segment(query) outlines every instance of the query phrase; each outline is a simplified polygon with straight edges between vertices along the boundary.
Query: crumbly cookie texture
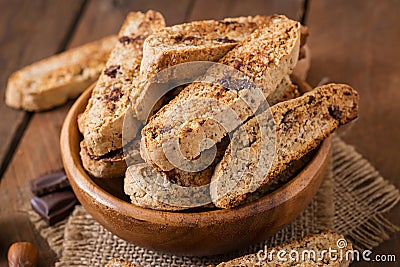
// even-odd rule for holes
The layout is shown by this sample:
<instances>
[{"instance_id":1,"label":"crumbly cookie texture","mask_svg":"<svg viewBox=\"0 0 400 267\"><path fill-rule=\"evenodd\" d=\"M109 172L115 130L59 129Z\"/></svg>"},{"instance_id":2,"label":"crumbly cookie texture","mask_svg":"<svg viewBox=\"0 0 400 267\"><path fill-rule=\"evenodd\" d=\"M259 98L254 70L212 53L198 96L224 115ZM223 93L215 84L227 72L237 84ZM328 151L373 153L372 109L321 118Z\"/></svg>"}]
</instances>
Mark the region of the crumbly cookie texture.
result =
<instances>
[{"instance_id":1,"label":"crumbly cookie texture","mask_svg":"<svg viewBox=\"0 0 400 267\"><path fill-rule=\"evenodd\" d=\"M295 99L279 103L250 120L240 127L234 134L231 142L223 158L217 166L213 175L210 189L213 202L219 208L231 208L237 206L250 194L269 182L287 168L288 164L300 158L315 148L339 126L347 123L356 118L358 113L358 93L348 85L340 84L329 84L317 88Z\"/></svg>"},{"instance_id":2,"label":"crumbly cookie texture","mask_svg":"<svg viewBox=\"0 0 400 267\"><path fill-rule=\"evenodd\" d=\"M202 60L213 61L217 61L229 51L256 29L265 24L271 19L267 16L260 16L250 17L246 17L228 18L218 21L213 20L197 21L166 27L149 36L145 41L143 51L143 59L141 65L141 74L147 78L162 69L185 62Z\"/></svg>"},{"instance_id":3,"label":"crumbly cookie texture","mask_svg":"<svg viewBox=\"0 0 400 267\"><path fill-rule=\"evenodd\" d=\"M139 144L138 140L134 140L129 144L125 146L125 152L123 148L113 151L102 156L94 156L90 154L88 150L84 141L81 141L80 146L80 153L82 164L85 169L92 177L109 179L112 178L120 178L124 177L127 167L127 162L131 164L139 163L143 162L142 158L140 157Z\"/></svg>"},{"instance_id":4,"label":"crumbly cookie texture","mask_svg":"<svg viewBox=\"0 0 400 267\"><path fill-rule=\"evenodd\" d=\"M25 67L12 74L9 79L7 84L5 101L7 105L14 108L23 109L30 111L43 111L63 104L69 99L77 97L82 92L90 85L96 81L105 65L112 49L117 42L116 36L110 36L100 40L83 45L69 50L59 54L42 60Z\"/></svg>"},{"instance_id":5,"label":"crumbly cookie texture","mask_svg":"<svg viewBox=\"0 0 400 267\"><path fill-rule=\"evenodd\" d=\"M126 172L125 181L125 193L131 196L132 203L139 206L160 210L179 210L180 208L175 206L169 205L150 197L137 183L144 179L151 180L151 177L163 176L163 179L177 185L185 187L192 187L201 186L209 184L216 165L222 158L229 143L229 138L225 137L221 142L217 144L217 150L212 164L202 171L196 172L190 172L182 170L176 168L170 171L164 172L158 171L150 164L140 164L136 166L131 166L129 171ZM277 188L280 184L285 182L293 176L300 168L304 166L306 159L302 161L297 161L290 167L280 175L278 180L270 183L251 195L247 200L250 201L256 199ZM299 92L296 86L292 84L288 75L270 96L270 105L272 105L299 96ZM175 193L173 198L177 198Z\"/></svg>"},{"instance_id":6,"label":"crumbly cookie texture","mask_svg":"<svg viewBox=\"0 0 400 267\"><path fill-rule=\"evenodd\" d=\"M207 144L200 146L202 140L209 139L214 143L218 143L227 133L232 131L253 114L262 102L277 86L285 76L291 72L296 64L298 58L300 42L300 24L283 16L274 15L264 27L258 29L222 58L219 62L240 71L250 79L262 92L258 91L248 80L232 77L224 77L214 83L198 82L190 84L175 98L171 102L160 109L149 121L142 131L141 155L147 162L151 162L161 170L168 171L173 169L174 165L167 159L169 157L164 153L174 153L178 149L187 159L194 159L200 156L201 151L208 148ZM206 76L210 77L221 69L210 68L207 72ZM179 148L175 147L177 138L179 142ZM231 118L236 115L238 119Z\"/></svg>"},{"instance_id":7,"label":"crumbly cookie texture","mask_svg":"<svg viewBox=\"0 0 400 267\"><path fill-rule=\"evenodd\" d=\"M344 236L329 230L316 234L310 235L299 240L295 240L289 243L275 247L269 248L263 254L251 254L240 257L227 262L220 263L217 267L231 267L236 266L251 267L255 266L276 267L287 267L291 266L300 267L320 267L324 266L337 267L347 267L351 263L351 253L349 253L353 248L351 243L347 243L347 246L343 248L338 246L338 240L345 240ZM335 255L333 252L331 258L328 252L334 250L338 251ZM287 260L278 259L278 257L282 257ZM284 253L282 252L278 255L278 251L284 251ZM296 255L299 255L298 260Z\"/></svg>"},{"instance_id":8,"label":"crumbly cookie texture","mask_svg":"<svg viewBox=\"0 0 400 267\"><path fill-rule=\"evenodd\" d=\"M143 207L160 210L169 210L171 211L180 210L202 206L206 206L212 203L209 193L209 184L216 165L222 158L225 153L225 149L229 144L229 138L224 138L221 142L217 144L215 153L209 154L211 159L206 159L210 164L198 171L191 171L176 169L165 172L159 171L152 165L147 163L130 165L126 173L124 183L125 193L130 196L132 204ZM198 193L191 195L189 200L185 196L185 190L181 187L205 187L193 192ZM196 202L205 205L191 205ZM174 201L180 198L184 201ZM176 190L172 187L176 186Z\"/></svg>"},{"instance_id":9,"label":"crumbly cookie texture","mask_svg":"<svg viewBox=\"0 0 400 267\"><path fill-rule=\"evenodd\" d=\"M280 102L286 101L300 96L301 94L299 90L297 85L293 84L289 76L290 75L288 75L283 78L281 82L271 94L267 97L266 102L270 106L272 106Z\"/></svg>"},{"instance_id":10,"label":"crumbly cookie texture","mask_svg":"<svg viewBox=\"0 0 400 267\"><path fill-rule=\"evenodd\" d=\"M304 168L312 159L315 155L316 149L314 149L298 160L291 162L285 170L280 173L275 177L252 193L240 204L248 203L255 200L259 199L276 190L287 183L304 169Z\"/></svg>"},{"instance_id":11,"label":"crumbly cookie texture","mask_svg":"<svg viewBox=\"0 0 400 267\"><path fill-rule=\"evenodd\" d=\"M132 82L132 78L139 75L144 39L156 30L165 26L164 19L160 13L153 11L149 11L145 13L137 12L129 13L118 35L118 42L112 51L104 69L100 75L84 113L79 116L78 121L79 129L83 134L88 151L95 156L100 156L122 147L122 127L127 108L129 104L129 86Z\"/></svg>"},{"instance_id":12,"label":"crumbly cookie texture","mask_svg":"<svg viewBox=\"0 0 400 267\"><path fill-rule=\"evenodd\" d=\"M143 163L129 166L126 171L124 182L124 190L125 194L129 195L131 200L132 204L145 208L168 211L177 211L189 208L182 205L171 205L169 200L164 198L169 197L176 199L176 191L171 194L168 190L167 192L160 190L161 186L167 184L169 185L168 180L165 173L156 171L154 167L149 164Z\"/></svg>"},{"instance_id":13,"label":"crumbly cookie texture","mask_svg":"<svg viewBox=\"0 0 400 267\"><path fill-rule=\"evenodd\" d=\"M92 176L96 178L114 178L123 177L127 166L124 157L123 150L121 149L113 152L112 155L107 154L107 157L98 157L91 155L87 149L84 141L81 141L80 145L81 151L80 149L80 154L83 166L88 173Z\"/></svg>"},{"instance_id":14,"label":"crumbly cookie texture","mask_svg":"<svg viewBox=\"0 0 400 267\"><path fill-rule=\"evenodd\" d=\"M126 155L124 155L123 148L118 149L101 156L95 156L90 154L83 140L80 145L81 149L80 153L83 166L91 176L98 178L111 178L124 177L127 168L126 161ZM196 172L187 172L176 169L166 172L166 177L170 180L179 185L186 186L197 186L207 184L209 183L216 164L222 157L228 143L223 141L217 144L217 157L212 166L200 173ZM275 91L267 98L269 105L273 105L286 100L297 97L300 95L299 91L296 85L292 84L289 77L287 76L282 81ZM128 148L130 156L128 164L141 163L143 161L140 155L139 145L137 143L137 138L132 141L136 144Z\"/></svg>"}]
</instances>

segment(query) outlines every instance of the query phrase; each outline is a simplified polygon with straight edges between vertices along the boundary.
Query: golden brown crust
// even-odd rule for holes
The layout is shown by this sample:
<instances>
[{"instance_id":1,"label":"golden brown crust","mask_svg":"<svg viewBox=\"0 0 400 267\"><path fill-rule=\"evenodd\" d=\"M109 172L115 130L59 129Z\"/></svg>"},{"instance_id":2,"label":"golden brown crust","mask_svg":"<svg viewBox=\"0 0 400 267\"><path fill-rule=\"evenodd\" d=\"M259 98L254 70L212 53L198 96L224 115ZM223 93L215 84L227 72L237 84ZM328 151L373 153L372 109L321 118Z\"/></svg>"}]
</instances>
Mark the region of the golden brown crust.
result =
<instances>
[{"instance_id":1,"label":"golden brown crust","mask_svg":"<svg viewBox=\"0 0 400 267\"><path fill-rule=\"evenodd\" d=\"M140 267L128 261L121 258L114 258L107 263L105 267Z\"/></svg>"},{"instance_id":2,"label":"golden brown crust","mask_svg":"<svg viewBox=\"0 0 400 267\"><path fill-rule=\"evenodd\" d=\"M176 25L164 28L151 35L145 40L143 52L144 56L141 65L141 75L148 77L165 68L174 65L185 62L202 60L207 61L217 61L236 45L237 43L245 38L256 29L265 24L269 21L270 17L264 16L260 16L250 17L245 17L229 18L219 21L211 20L197 21Z\"/></svg>"},{"instance_id":3,"label":"golden brown crust","mask_svg":"<svg viewBox=\"0 0 400 267\"><path fill-rule=\"evenodd\" d=\"M83 166L88 173L92 176L96 178L119 178L124 176L126 168L127 168L124 155L122 149L117 150L112 153L113 155L106 154L106 156L98 157L91 155L87 149L84 140L80 144L81 149L80 154Z\"/></svg>"},{"instance_id":4,"label":"golden brown crust","mask_svg":"<svg viewBox=\"0 0 400 267\"><path fill-rule=\"evenodd\" d=\"M141 153L143 158L165 171L171 170L175 167L167 158L163 150L163 144L179 136L180 149L187 158L194 159L200 155L199 145L201 140L208 138L216 144L230 131L239 126L232 122L227 122L232 127L225 129L221 126L222 120L217 123L211 117L215 114L219 114L223 112L218 106L209 110L210 105L196 105L197 101L207 99L229 107L236 113L240 120L244 121L253 115L253 111L244 101L252 102L256 109L261 103L261 99L255 98L247 99L255 94L248 87L241 90L227 90L222 83L212 83L214 84L196 82L189 85L174 99L156 113L142 130L142 140ZM300 42L300 24L283 16L273 16L269 23L257 30L226 55L218 62L239 70L252 80L263 92L265 98L273 91L284 77L291 72L297 61ZM183 106L186 110L181 110Z\"/></svg>"},{"instance_id":5,"label":"golden brown crust","mask_svg":"<svg viewBox=\"0 0 400 267\"><path fill-rule=\"evenodd\" d=\"M82 164L84 168L92 177L108 179L113 178L120 178L124 177L127 168L127 164L135 164L144 162L140 156L139 147L139 140L134 140L124 146L124 148L112 151L106 154L101 156L97 156L91 155L86 146L85 142L81 140L80 147L80 153Z\"/></svg>"},{"instance_id":6,"label":"golden brown crust","mask_svg":"<svg viewBox=\"0 0 400 267\"><path fill-rule=\"evenodd\" d=\"M144 39L154 31L165 26L164 19L160 13L153 11L148 11L147 13L135 12L129 13L118 35L118 42L111 53L105 68L101 74L92 94L85 111L78 117L79 128L83 133L87 148L92 155L99 156L103 155L109 152L122 147L122 126L124 118L129 102L129 87L133 78L139 75L139 70L142 57L142 52Z\"/></svg>"},{"instance_id":7,"label":"golden brown crust","mask_svg":"<svg viewBox=\"0 0 400 267\"><path fill-rule=\"evenodd\" d=\"M9 78L6 90L6 104L11 107L24 109L30 111L40 111L52 108L65 103L68 99L75 98L91 84L96 81L108 58L112 49L117 42L116 36L109 36L100 40L89 43L66 51L42 60L25 67L14 73Z\"/></svg>"},{"instance_id":8,"label":"golden brown crust","mask_svg":"<svg viewBox=\"0 0 400 267\"><path fill-rule=\"evenodd\" d=\"M227 262L220 263L217 267L231 267L236 266L251 267L255 266L276 267L287 267L291 266L300 267L322 267L326 266L337 267L348 267L352 260L345 256L347 252L352 250L353 248L351 243L347 243L347 246L343 248L338 247L338 240L345 240L344 236L330 230L328 230L320 233L307 236L299 240L295 240L287 244L281 245L276 247L268 248L266 252L258 255L256 254L251 254L240 257ZM296 257L296 254L291 251L296 251L299 255L299 259L293 260L289 257L291 252L292 257ZM278 251L284 251L286 252L279 255L287 260L279 260L278 255ZM329 251L331 251L335 250L336 254L332 252L332 257L329 257ZM313 254L315 251L315 261Z\"/></svg>"},{"instance_id":9,"label":"golden brown crust","mask_svg":"<svg viewBox=\"0 0 400 267\"><path fill-rule=\"evenodd\" d=\"M339 126L347 123L357 117L358 111L358 93L348 85L340 84L328 84L315 89L298 98L276 104L266 111L248 121L235 132L231 143L226 152L224 157L217 166L213 175L210 191L214 204L221 208L231 208L237 206L250 194L273 179L287 168L288 164L299 159L315 148ZM232 152L232 144L235 144L235 152ZM261 132L266 137L261 139ZM267 162L272 162L270 167ZM240 156L244 154L249 157Z\"/></svg>"}]
</instances>

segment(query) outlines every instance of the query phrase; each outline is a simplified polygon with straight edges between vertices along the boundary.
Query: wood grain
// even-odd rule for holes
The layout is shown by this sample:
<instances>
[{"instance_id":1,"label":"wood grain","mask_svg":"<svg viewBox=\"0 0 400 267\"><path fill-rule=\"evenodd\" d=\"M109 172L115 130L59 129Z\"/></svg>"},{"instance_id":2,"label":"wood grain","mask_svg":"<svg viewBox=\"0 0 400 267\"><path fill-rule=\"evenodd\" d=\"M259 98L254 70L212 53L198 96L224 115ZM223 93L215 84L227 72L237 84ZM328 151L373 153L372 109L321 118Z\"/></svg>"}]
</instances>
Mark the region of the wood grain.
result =
<instances>
[{"instance_id":1,"label":"wood grain","mask_svg":"<svg viewBox=\"0 0 400 267\"><path fill-rule=\"evenodd\" d=\"M7 79L10 74L20 68L26 65L60 51L63 47L65 38L73 25L75 17L81 7L83 0L74 1L70 3L65 2L61 3L56 3L50 0L36 1L31 1L17 0L13 1L5 0L0 0L0 8L1 12L0 21L0 66L1 70L0 75L0 93L2 101L0 101L0 114L1 118L0 135L0 171L4 170L5 165L3 165L11 145L17 141L20 137L19 128L23 126L26 113L22 111L12 109L6 106L4 102L4 95ZM49 21L58 26L48 27Z\"/></svg>"},{"instance_id":2,"label":"wood grain","mask_svg":"<svg viewBox=\"0 0 400 267\"><path fill-rule=\"evenodd\" d=\"M310 30L309 45L311 49L312 59L309 81L311 85L315 85L324 77L329 77L329 81L348 83L360 92L360 112L359 119L341 132L343 139L349 143L354 145L358 151L372 163L384 177L388 179L398 187L400 187L400 166L399 162L400 140L400 120L397 116L400 112L400 81L399 77L400 69L400 53L398 52L400 16L398 15L400 8L400 2L395 0L382 1L364 0L346 1L342 0L334 1L312 1L308 11L308 18L306 23ZM392 236L390 241L383 243L374 253L396 253L399 260L400 235L397 233ZM394 223L400 223L400 204L388 214ZM361 262L353 266L383 266L383 265ZM399 266L395 264L385 263L385 266Z\"/></svg>"}]
</instances>

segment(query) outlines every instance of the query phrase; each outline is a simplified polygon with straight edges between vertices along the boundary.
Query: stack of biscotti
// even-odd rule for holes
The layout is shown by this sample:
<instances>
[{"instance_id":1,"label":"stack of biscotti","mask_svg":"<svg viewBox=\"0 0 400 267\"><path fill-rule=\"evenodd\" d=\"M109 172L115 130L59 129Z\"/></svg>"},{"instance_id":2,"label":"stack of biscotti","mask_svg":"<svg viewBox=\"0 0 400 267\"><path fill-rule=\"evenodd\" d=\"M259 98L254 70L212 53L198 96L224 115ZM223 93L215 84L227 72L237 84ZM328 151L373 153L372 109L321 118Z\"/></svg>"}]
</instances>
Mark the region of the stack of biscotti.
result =
<instances>
[{"instance_id":1,"label":"stack of biscotti","mask_svg":"<svg viewBox=\"0 0 400 267\"><path fill-rule=\"evenodd\" d=\"M24 109L30 111L43 111L60 105L64 103L69 99L76 97L90 85L96 81L107 60L112 49L115 45L117 41L116 36L110 36L97 41L86 44L32 64L21 69L11 75L8 81L6 92L6 103L9 107Z\"/></svg>"},{"instance_id":2,"label":"stack of biscotti","mask_svg":"<svg viewBox=\"0 0 400 267\"><path fill-rule=\"evenodd\" d=\"M273 16L269 23L249 36L238 46L221 59L219 63L238 70L249 78L260 90L251 86L247 86L233 90L228 89L224 80L210 84L211 83L196 82L189 85L175 98L161 109L151 118L142 131L142 144L141 148L142 156L146 161L151 163L161 170L168 171L175 168L167 158L165 148L173 139L179 139L180 149L184 156L189 159L194 159L200 155L199 145L201 140L210 139L215 143L220 142L227 133L233 131L242 122L249 118L271 92L275 89L285 76L291 73L298 60L300 45L300 23L290 20L283 16ZM240 119L227 121L229 117L224 114L225 110L233 110ZM210 104L205 102L221 103L224 107L209 108ZM218 118L214 118L214 113L223 114ZM221 119L216 124L215 119Z\"/></svg>"},{"instance_id":3,"label":"stack of biscotti","mask_svg":"<svg viewBox=\"0 0 400 267\"><path fill-rule=\"evenodd\" d=\"M258 27L268 21L269 17L264 17L258 16L254 18L250 17L226 20L230 23L211 21L207 21L195 22L163 28L147 38L143 38L144 42L140 48L143 52L143 57L138 58L138 63L146 62L153 67L149 70L144 71L144 77L148 77L149 73L154 74L159 71L170 66L192 60L187 54L196 55L197 60L208 61L218 59L237 44L237 42L241 40L252 32ZM91 147L94 155L102 155L122 147L122 128L119 120L115 122L111 120L102 124L100 129L96 130L96 126L89 126L93 131L92 135L86 144ZM124 89L130 92L130 99L134 106L142 104L137 99L142 91L140 87L135 89L136 84L132 83L128 85L123 85ZM165 45L157 47L160 52L163 56L158 57L153 55L153 50L149 48L156 41L164 41ZM172 34L169 38L175 40L176 35L183 39L181 42L168 45L171 40L165 40L164 33L166 31ZM227 43L220 41L216 37L223 38L228 31L232 36L231 42ZM119 116L123 118L127 110L125 106L114 112ZM199 40L204 40L205 44L194 50ZM136 72L131 76L134 78L140 78L140 74ZM174 55L174 60L170 60L168 55ZM208 30L206 31L199 31L200 27ZM90 116L89 112L85 112L84 116ZM149 45L148 39L153 40ZM110 139L103 143L104 139ZM136 68L137 72L142 69ZM212 39L214 36L216 40Z\"/></svg>"},{"instance_id":4,"label":"stack of biscotti","mask_svg":"<svg viewBox=\"0 0 400 267\"><path fill-rule=\"evenodd\" d=\"M279 66L283 69L277 72L275 79L269 83L264 83L273 87L265 89L272 91L268 100L273 104L290 98L299 95L297 87L293 86L288 76L291 72L296 63L300 44L300 26L299 24L284 17L277 16L273 16L259 31L266 29L264 34L256 31L220 60L221 63L225 61L226 65L232 64L230 58L236 58L233 64L237 64L242 56L244 61L251 49L259 58L259 62L257 66L267 68L263 61L267 59L266 46L274 41L276 36L269 36L270 32L274 30L282 32L290 31L293 27L296 32L294 37L287 37L288 42L282 41L278 41L276 45L282 47L280 51L284 51L287 46L291 47L287 53L288 55ZM202 177L203 172L194 173L181 171L178 167L162 171L158 170L149 163L130 166L125 177L125 192L130 196L133 203L144 207L165 210L178 210L186 208L184 205L178 207L156 200L162 198L161 192L154 192L158 197L148 195L144 189L150 190L151 185L145 184L138 186L138 181L147 179L152 176L167 180L177 185L192 186L199 186L196 183L197 179L191 179L195 182L189 183L190 178L196 177ZM145 129L151 123L155 116L161 113L170 106L174 106L175 101L179 100L188 88L185 88L171 103L163 107L149 122L142 132L144 134L149 134ZM186 96L196 95L198 91L196 87L192 92L186 92ZM198 112L202 112L202 106L195 106ZM177 192L170 197L180 199ZM211 165L212 173L215 165ZM168 198L168 192L164 195ZM208 173L211 169L207 167ZM183 115L179 113L173 115ZM221 157L217 157L218 162ZM201 196L197 196L195 197L202 198ZM159 132L163 133L163 129ZM162 118L167 118L167 115ZM207 196L202 197L207 198Z\"/></svg>"},{"instance_id":5,"label":"stack of biscotti","mask_svg":"<svg viewBox=\"0 0 400 267\"><path fill-rule=\"evenodd\" d=\"M140 86L143 80L163 69L173 65L194 60L200 60L204 61L217 60L225 54L256 29L267 23L271 17L263 16L230 18L220 21L212 20L193 22L162 28L144 40L143 49L143 56L141 61L140 76L136 71L133 75L132 82L123 84L121 90L130 94L130 100L135 111L141 111L147 105L146 97L149 90L143 90ZM123 157L118 157L118 164L110 164L115 162L115 155L122 155L122 124L128 109L128 100L125 93L114 103L117 107L110 111L106 105L99 104L95 105L91 104L96 98L93 93L87 109L79 119L79 125L84 135L84 141L81 145L81 155L84 166L93 176L100 178L107 178L111 176L102 174L110 173L118 177L122 175L126 168L123 162ZM84 126L86 121L90 121L91 116L100 117L100 114L94 114L93 109L97 109L96 113L101 113L102 119ZM137 112L134 117L144 122L143 113Z\"/></svg>"},{"instance_id":6,"label":"stack of biscotti","mask_svg":"<svg viewBox=\"0 0 400 267\"><path fill-rule=\"evenodd\" d=\"M138 267L138 266L124 259L120 258L113 258L115 259L111 259L105 266L106 267Z\"/></svg>"},{"instance_id":7,"label":"stack of biscotti","mask_svg":"<svg viewBox=\"0 0 400 267\"><path fill-rule=\"evenodd\" d=\"M135 205L158 210L180 210L192 207L189 201L179 202L180 197L189 198L198 204L226 208L232 208L266 194L286 181L304 165L304 161L321 142L338 127L356 118L358 97L357 92L347 85L332 84L306 91L300 79L306 75L309 62L309 53L305 46L308 30L297 22L280 15L230 18L218 21L210 20L191 22L167 27L161 14L154 11L129 13L118 34L80 47L22 69L10 77L5 100L9 105L30 110L42 110L56 106L77 95L98 77L85 111L78 117L78 125L83 137L80 146L80 154L84 168L95 178L115 178L124 176L124 190ZM195 61L204 61L220 63L197 71L194 78L204 78L205 82L191 80L185 88L181 87L164 96L151 85L153 78L174 66ZM178 188L198 188L190 197ZM155 181L161 181L170 188L157 188ZM128 127L128 135L123 134L123 127ZM179 199L171 204L168 199Z\"/></svg>"},{"instance_id":8,"label":"stack of biscotti","mask_svg":"<svg viewBox=\"0 0 400 267\"><path fill-rule=\"evenodd\" d=\"M147 208L179 210L183 208L172 205L161 191L169 192L173 197L180 198L180 194L173 194L167 187L155 189L153 185L145 185L139 188L137 182L150 176L159 177L177 184L182 183L181 175L170 177L166 174L182 167L189 160L196 161L209 147L200 144L204 140L210 140L218 144L229 132L233 135L224 156L213 171L210 193L213 204L219 208L232 208L246 201L255 192L267 192L281 175L292 165L314 149L339 126L349 122L357 117L358 107L358 93L348 85L332 84L317 88L301 96L293 90L283 90L279 85L287 83L282 88L291 88L291 83L287 77L291 74L299 56L301 29L300 24L283 16L273 16L264 26L257 30L218 61L220 63L236 69L245 74L260 90L256 91L251 82L240 77L230 76L211 82L194 82L181 91L174 99L154 114L142 130L141 154L146 163L137 167L132 166L125 178L125 191L137 205L142 205L138 199L143 198ZM153 204L159 200L167 200L157 207L150 205L148 200L152 197ZM226 110L233 110L239 119L235 122ZM180 151L182 159L174 158L176 151ZM205 75L216 72L214 68L210 68ZM271 102L272 107L265 106L265 99ZM145 194L147 188L153 195Z\"/></svg>"},{"instance_id":9,"label":"stack of biscotti","mask_svg":"<svg viewBox=\"0 0 400 267\"><path fill-rule=\"evenodd\" d=\"M135 12L129 13L125 20L118 35L118 41L113 49L109 58L92 92L92 94L84 113L80 114L78 120L78 126L84 137L81 146L81 155L84 166L94 177L104 178L121 177L126 169L125 156L123 151L117 151L113 150L114 138L119 140L118 146L121 147L122 133L122 126L124 119L125 111L129 104L129 94L128 87L132 82L133 78L138 75L140 67L144 39L154 31L165 26L164 19L160 13L153 11L148 11L147 13Z\"/></svg>"},{"instance_id":10,"label":"stack of biscotti","mask_svg":"<svg viewBox=\"0 0 400 267\"><path fill-rule=\"evenodd\" d=\"M347 242L343 235L328 230L317 234L310 235L299 240L295 240L289 243L275 247L268 248L255 254L251 254L218 264L217 267L231 267L236 266L251 267L255 266L276 267L296 266L297 267L321 267L325 266L336 267L345 267L349 266L353 259L354 254L352 244Z\"/></svg>"}]
</instances>

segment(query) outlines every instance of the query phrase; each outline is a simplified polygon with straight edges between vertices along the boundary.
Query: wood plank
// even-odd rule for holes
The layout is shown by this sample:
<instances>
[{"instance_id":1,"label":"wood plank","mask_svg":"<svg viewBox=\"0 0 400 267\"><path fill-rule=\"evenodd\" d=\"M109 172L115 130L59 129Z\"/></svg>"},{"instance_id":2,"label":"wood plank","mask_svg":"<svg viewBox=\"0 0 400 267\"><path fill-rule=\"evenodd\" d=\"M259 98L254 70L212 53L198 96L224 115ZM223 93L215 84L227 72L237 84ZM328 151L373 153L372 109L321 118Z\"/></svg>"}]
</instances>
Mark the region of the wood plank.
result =
<instances>
[{"instance_id":1,"label":"wood plank","mask_svg":"<svg viewBox=\"0 0 400 267\"><path fill-rule=\"evenodd\" d=\"M260 14L264 15L268 15L276 13L279 14L284 14L290 18L300 20L303 13L303 0L266 0L262 1L258 0L249 0L245 1L239 0L197 0L194 5L192 13L190 15L190 20L217 19L221 19L227 17L241 16L256 15Z\"/></svg>"},{"instance_id":2,"label":"wood plank","mask_svg":"<svg viewBox=\"0 0 400 267\"><path fill-rule=\"evenodd\" d=\"M351 144L373 164L384 177L388 179L398 187L400 187L400 167L398 163L400 159L400 121L398 117L400 110L400 81L399 77L400 69L400 55L397 45L400 41L399 29L400 21L399 13L400 7L400 2L396 0L381 1L367 0L360 0L348 1L344 0L328 1L311 1L306 24L310 27L309 45L311 49L312 59L309 81L312 85L316 85L323 77L329 77L329 81L349 83L360 92L360 118L342 133L344 140ZM392 236L391 240L384 243L373 253L396 253L399 260L400 235L397 233ZM400 223L400 204L389 215L394 223ZM378 264L361 262L353 266L378 266ZM399 266L394 263L385 263L384 266Z\"/></svg>"},{"instance_id":3,"label":"wood plank","mask_svg":"<svg viewBox=\"0 0 400 267\"><path fill-rule=\"evenodd\" d=\"M5 254L9 246L16 241L27 240L37 244L40 251L39 266L52 266L56 259L55 254L51 252L47 244L34 229L28 219L29 201L32 197L29 187L29 181L39 175L62 166L59 145L59 138L62 123L67 112L73 101L68 104L50 111L34 114L29 124L18 148L0 184L0 215L0 251L2 255L0 259L0 266L7 266ZM87 6L69 46L76 46L109 34L117 32L128 10L146 10L151 8L163 11L167 18L176 23L184 21L187 12L188 4L183 8L175 8L171 1L160 1L158 9L155 1L135 1L135 3L128 1L115 1L117 5L111 5L112 1L92 1ZM51 33L58 26L49 19L45 30ZM107 21L100 19L107 17Z\"/></svg>"},{"instance_id":4,"label":"wood plank","mask_svg":"<svg viewBox=\"0 0 400 267\"><path fill-rule=\"evenodd\" d=\"M108 35L117 33L127 13L131 11L140 11L144 12L151 9L161 12L165 18L168 25L176 24L185 21L188 10L191 6L191 1L185 0L166 0L162 1L156 0L121 1L97 0L95 1L90 1L84 13L83 18L78 25L77 32L80 34L76 34L72 40L71 46L75 46L85 42L95 40Z\"/></svg>"},{"instance_id":5,"label":"wood plank","mask_svg":"<svg viewBox=\"0 0 400 267\"><path fill-rule=\"evenodd\" d=\"M57 52L62 48L65 38L74 22L75 16L81 7L83 0L59 3L50 0L36 1L31 1L17 0L13 1L5 0L0 0L0 8L1 12L0 21L0 70L0 93L2 101L0 101L0 114L1 118L0 131L0 176L6 165L3 165L7 153L12 145L14 138L19 138L18 133L18 129L23 124L26 117L26 113L22 111L12 109L6 106L4 102L4 95L6 84L8 77L11 73L24 66L38 60L51 55ZM48 27L49 23L57 27Z\"/></svg>"}]
</instances>

